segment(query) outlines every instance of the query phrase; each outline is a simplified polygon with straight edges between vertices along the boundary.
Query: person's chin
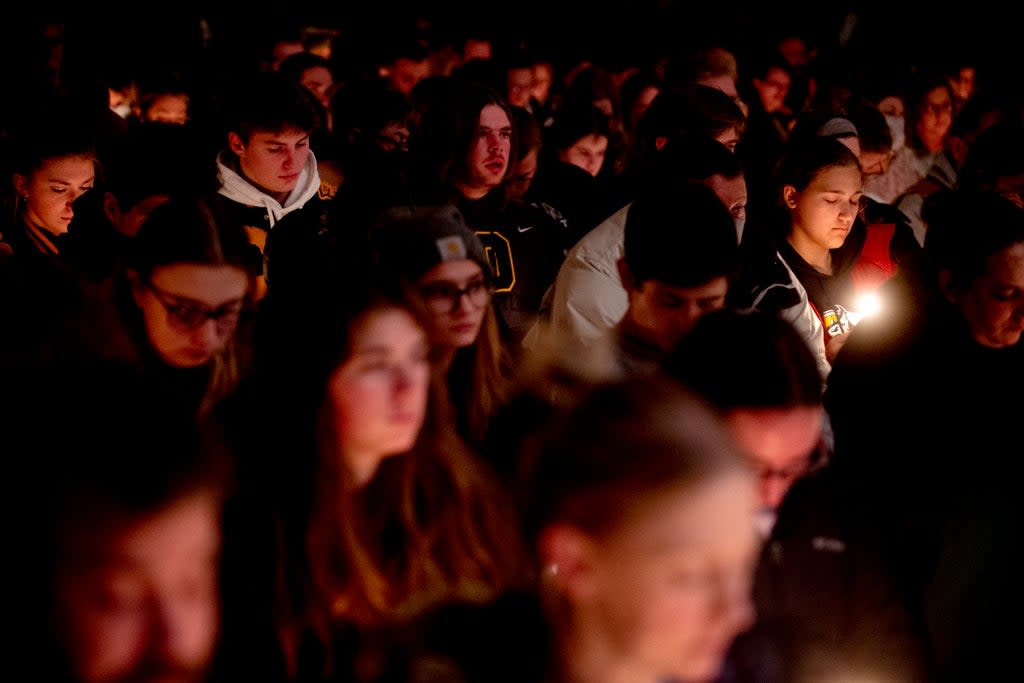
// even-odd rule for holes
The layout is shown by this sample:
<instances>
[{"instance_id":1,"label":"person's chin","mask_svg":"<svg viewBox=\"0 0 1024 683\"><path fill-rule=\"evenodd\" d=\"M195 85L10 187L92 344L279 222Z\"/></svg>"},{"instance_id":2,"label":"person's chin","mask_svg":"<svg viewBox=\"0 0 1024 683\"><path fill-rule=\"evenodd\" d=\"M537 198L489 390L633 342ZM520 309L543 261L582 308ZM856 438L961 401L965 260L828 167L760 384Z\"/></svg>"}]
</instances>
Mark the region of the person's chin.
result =
<instances>
[{"instance_id":1,"label":"person's chin","mask_svg":"<svg viewBox=\"0 0 1024 683\"><path fill-rule=\"evenodd\" d=\"M197 368L209 362L212 358L212 354L197 352L182 351L176 354L169 360L169 364L175 367L183 369Z\"/></svg>"}]
</instances>

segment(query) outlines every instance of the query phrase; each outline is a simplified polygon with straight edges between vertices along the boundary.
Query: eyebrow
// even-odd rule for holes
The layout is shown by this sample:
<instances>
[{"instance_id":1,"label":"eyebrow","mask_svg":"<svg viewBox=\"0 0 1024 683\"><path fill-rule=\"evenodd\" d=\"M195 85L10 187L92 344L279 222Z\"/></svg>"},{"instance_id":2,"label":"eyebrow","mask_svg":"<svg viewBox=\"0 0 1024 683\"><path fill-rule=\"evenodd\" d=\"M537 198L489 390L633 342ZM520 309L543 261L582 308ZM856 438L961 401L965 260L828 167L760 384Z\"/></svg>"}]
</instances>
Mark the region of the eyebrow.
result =
<instances>
[{"instance_id":1,"label":"eyebrow","mask_svg":"<svg viewBox=\"0 0 1024 683\"><path fill-rule=\"evenodd\" d=\"M244 296L233 298L216 305L211 305L207 302L184 295L165 290L161 290L163 294L179 303L185 303L212 310L222 309L236 304L240 304L244 302Z\"/></svg>"},{"instance_id":2,"label":"eyebrow","mask_svg":"<svg viewBox=\"0 0 1024 683\"><path fill-rule=\"evenodd\" d=\"M294 143L282 140L275 138L264 141L264 144L271 145L285 145L294 144ZM302 136L302 137L295 141L295 143L306 141L311 137L307 134Z\"/></svg>"}]
</instances>

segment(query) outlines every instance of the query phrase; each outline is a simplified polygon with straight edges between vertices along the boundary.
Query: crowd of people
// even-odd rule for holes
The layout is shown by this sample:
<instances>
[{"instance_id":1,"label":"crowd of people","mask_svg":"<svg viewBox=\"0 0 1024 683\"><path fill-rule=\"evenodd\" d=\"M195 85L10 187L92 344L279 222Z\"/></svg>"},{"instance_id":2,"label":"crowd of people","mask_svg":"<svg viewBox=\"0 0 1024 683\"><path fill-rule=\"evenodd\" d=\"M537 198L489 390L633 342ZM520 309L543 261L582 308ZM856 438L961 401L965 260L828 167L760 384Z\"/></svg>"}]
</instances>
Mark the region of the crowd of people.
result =
<instances>
[{"instance_id":1,"label":"crowd of people","mask_svg":"<svg viewBox=\"0 0 1024 683\"><path fill-rule=\"evenodd\" d=\"M216 42L203 22L184 50L132 62L78 64L62 51L65 26L56 21L27 37L21 94L0 116L0 164L7 182L0 233L0 425L8 469L8 538L18 647L33 653L20 679L67 682L474 683L955 683L1002 678L1015 669L1013 621L1024 607L1014 556L1023 528L1012 425L1024 409L1024 92L960 52L877 65L847 55L848 34L826 44L783 30L756 46L695 39L668 54L604 61L462 27L461 34L420 21L363 56L344 49L340 30L281 25L235 52Z\"/></svg>"}]
</instances>

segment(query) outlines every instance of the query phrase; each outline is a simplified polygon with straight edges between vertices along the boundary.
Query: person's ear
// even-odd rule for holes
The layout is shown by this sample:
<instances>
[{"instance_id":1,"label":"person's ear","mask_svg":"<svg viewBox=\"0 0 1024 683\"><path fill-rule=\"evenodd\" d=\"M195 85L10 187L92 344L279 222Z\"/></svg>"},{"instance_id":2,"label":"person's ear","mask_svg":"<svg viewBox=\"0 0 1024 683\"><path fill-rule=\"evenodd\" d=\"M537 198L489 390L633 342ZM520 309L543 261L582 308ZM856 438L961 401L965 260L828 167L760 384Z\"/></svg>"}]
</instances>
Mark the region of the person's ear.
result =
<instances>
[{"instance_id":1,"label":"person's ear","mask_svg":"<svg viewBox=\"0 0 1024 683\"><path fill-rule=\"evenodd\" d=\"M617 260L616 265L623 287L628 292L633 292L636 288L636 281L624 257L621 257Z\"/></svg>"},{"instance_id":2,"label":"person's ear","mask_svg":"<svg viewBox=\"0 0 1024 683\"><path fill-rule=\"evenodd\" d=\"M121 212L119 203L113 193L107 191L104 193L103 204L102 202L104 212L110 222L117 226L121 217Z\"/></svg>"},{"instance_id":3,"label":"person's ear","mask_svg":"<svg viewBox=\"0 0 1024 683\"><path fill-rule=\"evenodd\" d=\"M542 570L542 580L573 601L585 600L594 594L598 587L597 572L597 543L577 527L564 523L550 526L544 529L539 536L538 547Z\"/></svg>"},{"instance_id":4,"label":"person's ear","mask_svg":"<svg viewBox=\"0 0 1024 683\"><path fill-rule=\"evenodd\" d=\"M795 209L797 205L796 197L798 192L794 185L784 185L782 189L782 196L783 202L788 209Z\"/></svg>"},{"instance_id":5,"label":"person's ear","mask_svg":"<svg viewBox=\"0 0 1024 683\"><path fill-rule=\"evenodd\" d=\"M13 173L13 183L16 191L19 196L24 199L28 197L28 187L29 183L26 175L19 173Z\"/></svg>"},{"instance_id":6,"label":"person's ear","mask_svg":"<svg viewBox=\"0 0 1024 683\"><path fill-rule=\"evenodd\" d=\"M943 268L938 270L938 286L943 296L950 304L955 304L958 297L958 292L956 286L954 285L952 273L947 269Z\"/></svg>"},{"instance_id":7,"label":"person's ear","mask_svg":"<svg viewBox=\"0 0 1024 683\"><path fill-rule=\"evenodd\" d=\"M133 299L138 307L141 309L143 305L142 297L145 286L139 273L133 269L127 269L125 275L130 287Z\"/></svg>"},{"instance_id":8,"label":"person's ear","mask_svg":"<svg viewBox=\"0 0 1024 683\"><path fill-rule=\"evenodd\" d=\"M229 148L236 156L242 156L245 151L245 143L240 136L235 132L228 132L228 142Z\"/></svg>"}]
</instances>

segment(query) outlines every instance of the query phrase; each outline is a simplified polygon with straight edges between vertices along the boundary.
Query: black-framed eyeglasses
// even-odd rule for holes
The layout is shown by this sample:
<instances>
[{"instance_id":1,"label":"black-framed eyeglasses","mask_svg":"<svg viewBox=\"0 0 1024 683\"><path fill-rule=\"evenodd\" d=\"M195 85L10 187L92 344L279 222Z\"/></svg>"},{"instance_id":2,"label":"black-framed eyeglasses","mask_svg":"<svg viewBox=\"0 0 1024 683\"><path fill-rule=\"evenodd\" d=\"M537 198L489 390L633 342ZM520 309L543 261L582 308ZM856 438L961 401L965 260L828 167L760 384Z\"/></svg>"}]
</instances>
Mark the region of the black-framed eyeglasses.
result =
<instances>
[{"instance_id":1,"label":"black-framed eyeglasses","mask_svg":"<svg viewBox=\"0 0 1024 683\"><path fill-rule=\"evenodd\" d=\"M201 303L188 299L180 299L175 295L162 290L151 283L146 283L146 287L150 290L165 310L169 324L181 332L190 332L198 328L208 320L214 320L218 333L223 335L232 332L237 326L240 320L242 312L242 300L237 300L229 302L212 310Z\"/></svg>"},{"instance_id":2,"label":"black-framed eyeglasses","mask_svg":"<svg viewBox=\"0 0 1024 683\"><path fill-rule=\"evenodd\" d=\"M460 288L449 282L437 282L424 285L419 289L428 307L432 312L440 314L450 313L458 308L463 296L467 297L469 301L474 307L479 308L487 304L493 292L492 286L484 280L475 280Z\"/></svg>"}]
</instances>

